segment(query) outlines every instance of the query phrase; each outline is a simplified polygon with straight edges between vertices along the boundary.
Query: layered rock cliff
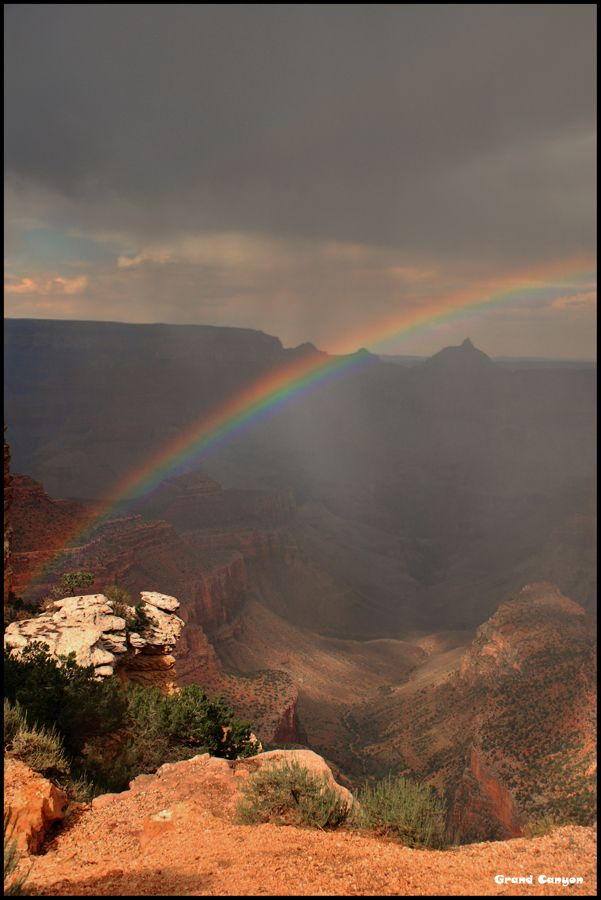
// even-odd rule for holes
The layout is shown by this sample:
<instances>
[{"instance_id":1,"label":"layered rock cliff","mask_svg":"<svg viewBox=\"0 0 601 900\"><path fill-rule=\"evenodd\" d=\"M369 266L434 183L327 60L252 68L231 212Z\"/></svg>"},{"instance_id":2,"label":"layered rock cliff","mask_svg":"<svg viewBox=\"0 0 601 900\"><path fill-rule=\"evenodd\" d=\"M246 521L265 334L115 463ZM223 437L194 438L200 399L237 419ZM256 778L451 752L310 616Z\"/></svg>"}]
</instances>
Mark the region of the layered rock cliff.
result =
<instances>
[{"instance_id":1,"label":"layered rock cliff","mask_svg":"<svg viewBox=\"0 0 601 900\"><path fill-rule=\"evenodd\" d=\"M520 809L513 793L488 764L486 758L480 749L472 746L469 751L465 767L459 784L455 791L449 821L449 830L455 840L461 844L482 840L504 840L521 836L527 817Z\"/></svg>"},{"instance_id":2,"label":"layered rock cliff","mask_svg":"<svg viewBox=\"0 0 601 900\"><path fill-rule=\"evenodd\" d=\"M207 475L196 470L185 474L166 479L150 497L138 505L139 512L147 521L162 520L173 524L179 532L211 528L229 530L249 522L271 525L284 524L295 512L295 500L292 488L282 488L270 491L229 489L223 491L221 486Z\"/></svg>"},{"instance_id":3,"label":"layered rock cliff","mask_svg":"<svg viewBox=\"0 0 601 900\"><path fill-rule=\"evenodd\" d=\"M80 502L53 499L46 492L42 484L27 476L15 473L13 477L13 500L11 516L13 527L13 538L12 557L14 588L16 594L29 598L28 585L33 576L43 571L44 563L58 558L66 540L75 532L78 522L83 522L87 513L86 509ZM43 596L49 592L54 583L48 582L40 585L36 595Z\"/></svg>"}]
</instances>

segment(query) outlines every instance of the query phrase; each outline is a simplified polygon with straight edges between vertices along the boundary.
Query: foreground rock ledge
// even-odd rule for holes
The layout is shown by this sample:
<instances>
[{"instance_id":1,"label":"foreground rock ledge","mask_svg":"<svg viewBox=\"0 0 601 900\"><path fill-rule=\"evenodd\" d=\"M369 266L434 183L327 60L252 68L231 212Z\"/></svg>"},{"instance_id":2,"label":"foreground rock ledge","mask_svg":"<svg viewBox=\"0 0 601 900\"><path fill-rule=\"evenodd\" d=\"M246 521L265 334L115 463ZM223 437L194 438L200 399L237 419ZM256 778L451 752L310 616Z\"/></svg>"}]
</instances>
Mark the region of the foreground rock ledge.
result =
<instances>
[{"instance_id":1,"label":"foreground rock ledge","mask_svg":"<svg viewBox=\"0 0 601 900\"><path fill-rule=\"evenodd\" d=\"M128 792L97 799L93 805L76 811L72 823L47 841L42 855L22 860L20 871L26 872L33 866L28 883L36 894L63 896L186 896L445 895L590 895L595 893L595 829L569 826L545 837L468 845L448 851L421 851L346 830L324 831L272 825L235 826L231 814L240 784L258 758L230 761L200 756L135 780ZM582 877L580 884L538 884L539 875ZM532 878L533 884L497 884L494 879L497 875ZM309 756L298 757L307 764Z\"/></svg>"}]
</instances>

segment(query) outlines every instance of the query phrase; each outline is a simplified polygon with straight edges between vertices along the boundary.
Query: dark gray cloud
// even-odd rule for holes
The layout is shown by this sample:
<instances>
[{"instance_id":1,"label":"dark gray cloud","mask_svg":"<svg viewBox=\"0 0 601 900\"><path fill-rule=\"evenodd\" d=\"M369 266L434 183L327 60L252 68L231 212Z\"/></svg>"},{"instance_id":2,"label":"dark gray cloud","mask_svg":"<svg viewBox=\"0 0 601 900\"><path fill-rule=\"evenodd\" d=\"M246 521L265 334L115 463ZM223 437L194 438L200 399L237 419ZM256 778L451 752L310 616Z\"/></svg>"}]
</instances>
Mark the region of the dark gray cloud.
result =
<instances>
[{"instance_id":1,"label":"dark gray cloud","mask_svg":"<svg viewBox=\"0 0 601 900\"><path fill-rule=\"evenodd\" d=\"M80 225L124 227L149 234L228 229L368 242L418 251L473 254L488 252L516 260L591 251L594 231L595 11L594 5L161 5L9 5L5 8L6 108L5 166L14 183L50 188L75 203Z\"/></svg>"}]
</instances>

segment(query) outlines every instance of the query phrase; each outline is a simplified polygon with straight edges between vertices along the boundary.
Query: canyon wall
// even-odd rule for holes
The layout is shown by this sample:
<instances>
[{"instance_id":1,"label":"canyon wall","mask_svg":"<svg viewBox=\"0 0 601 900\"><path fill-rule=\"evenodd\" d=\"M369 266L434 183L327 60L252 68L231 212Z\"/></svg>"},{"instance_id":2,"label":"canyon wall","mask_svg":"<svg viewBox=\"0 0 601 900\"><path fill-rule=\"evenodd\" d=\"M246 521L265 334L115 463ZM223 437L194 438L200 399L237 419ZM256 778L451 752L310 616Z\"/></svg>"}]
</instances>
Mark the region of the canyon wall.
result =
<instances>
[{"instance_id":1,"label":"canyon wall","mask_svg":"<svg viewBox=\"0 0 601 900\"><path fill-rule=\"evenodd\" d=\"M10 469L10 448L5 438L4 441L4 607L6 607L10 593L12 590L12 573L11 548L13 532L13 528L11 522L11 509L13 501L13 490L12 477ZM4 431L6 431L6 424L4 424Z\"/></svg>"},{"instance_id":2,"label":"canyon wall","mask_svg":"<svg viewBox=\"0 0 601 900\"><path fill-rule=\"evenodd\" d=\"M596 818L596 621L551 583L530 584L500 605L496 613L480 626L466 650L434 655L407 683L394 686L388 694L353 712L355 733L363 737L364 752L372 767L409 773L447 797L450 813L450 838L465 842L502 839L518 835L524 824L545 815L589 825Z\"/></svg>"},{"instance_id":3,"label":"canyon wall","mask_svg":"<svg viewBox=\"0 0 601 900\"><path fill-rule=\"evenodd\" d=\"M301 744L306 743L307 739L306 732L300 721L298 713L298 694L295 694L291 699L278 714L278 720L273 734L270 739L270 742L276 744Z\"/></svg>"}]
</instances>

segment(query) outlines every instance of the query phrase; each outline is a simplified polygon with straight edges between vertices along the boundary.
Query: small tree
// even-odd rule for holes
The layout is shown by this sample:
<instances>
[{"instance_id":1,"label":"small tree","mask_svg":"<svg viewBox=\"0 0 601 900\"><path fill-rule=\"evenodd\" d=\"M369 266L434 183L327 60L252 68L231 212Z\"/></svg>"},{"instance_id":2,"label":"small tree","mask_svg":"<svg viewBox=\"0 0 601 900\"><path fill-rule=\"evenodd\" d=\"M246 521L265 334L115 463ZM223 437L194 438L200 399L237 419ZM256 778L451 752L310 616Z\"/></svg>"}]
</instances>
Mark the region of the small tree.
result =
<instances>
[{"instance_id":1,"label":"small tree","mask_svg":"<svg viewBox=\"0 0 601 900\"><path fill-rule=\"evenodd\" d=\"M93 585L95 580L95 574L81 570L79 571L69 572L62 574L60 579L63 590L70 590L72 595L75 595L76 588L88 587Z\"/></svg>"},{"instance_id":2,"label":"small tree","mask_svg":"<svg viewBox=\"0 0 601 900\"><path fill-rule=\"evenodd\" d=\"M204 752L226 759L255 755L256 746L251 737L251 723L236 719L234 712L228 708L220 694L211 701L203 688L197 685L184 686L178 693L171 695L162 694L158 689L144 688L129 682L125 694L128 705L128 717L133 736L129 751L135 754L138 771L146 772L153 771L164 762L185 759Z\"/></svg>"}]
</instances>

